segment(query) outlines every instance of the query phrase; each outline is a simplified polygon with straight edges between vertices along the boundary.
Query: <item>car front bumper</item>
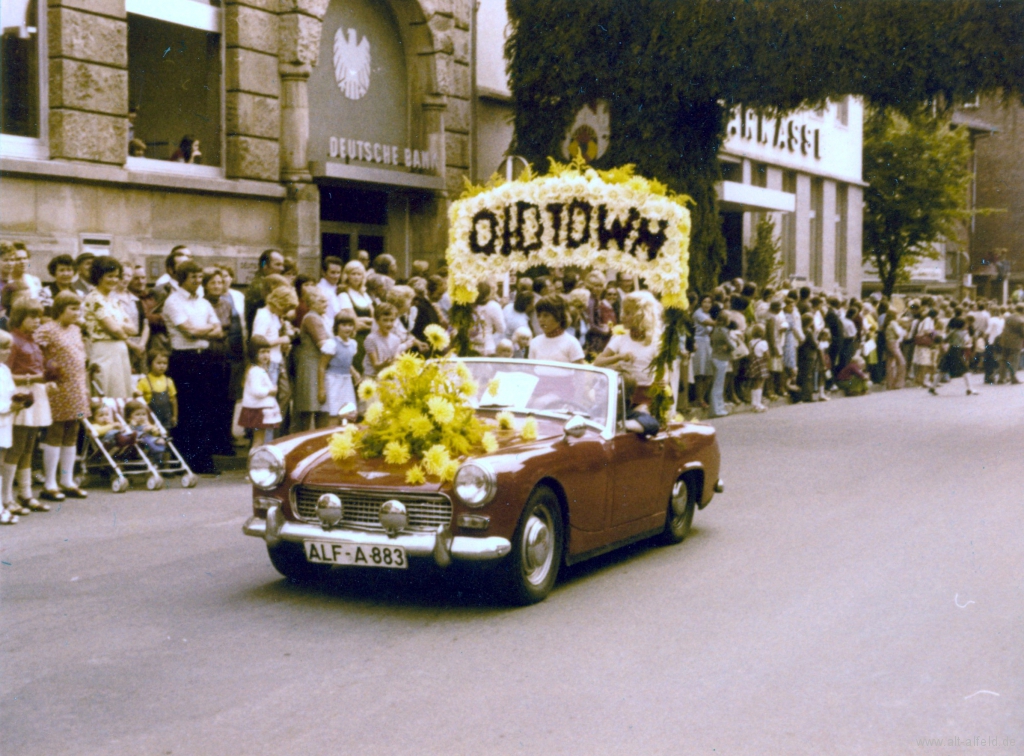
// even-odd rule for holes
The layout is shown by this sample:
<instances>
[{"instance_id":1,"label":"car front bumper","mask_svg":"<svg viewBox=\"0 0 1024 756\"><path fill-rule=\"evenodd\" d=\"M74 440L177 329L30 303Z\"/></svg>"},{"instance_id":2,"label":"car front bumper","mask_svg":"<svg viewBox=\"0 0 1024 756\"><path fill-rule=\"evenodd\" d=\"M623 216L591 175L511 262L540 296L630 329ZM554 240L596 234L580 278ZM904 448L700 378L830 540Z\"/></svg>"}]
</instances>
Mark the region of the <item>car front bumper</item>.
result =
<instances>
[{"instance_id":1,"label":"car front bumper","mask_svg":"<svg viewBox=\"0 0 1024 756\"><path fill-rule=\"evenodd\" d=\"M441 567L447 566L454 559L462 561L485 561L502 558L511 552L510 540L496 536L469 537L465 536L452 536L449 526L441 526L434 532L401 533L391 538L385 533L340 528L327 530L317 524L288 521L278 507L273 506L268 509L266 519L253 516L243 525L243 534L263 538L270 547L284 541L301 544L306 540L359 544L365 546L399 546L405 549L408 556L431 558Z\"/></svg>"}]
</instances>

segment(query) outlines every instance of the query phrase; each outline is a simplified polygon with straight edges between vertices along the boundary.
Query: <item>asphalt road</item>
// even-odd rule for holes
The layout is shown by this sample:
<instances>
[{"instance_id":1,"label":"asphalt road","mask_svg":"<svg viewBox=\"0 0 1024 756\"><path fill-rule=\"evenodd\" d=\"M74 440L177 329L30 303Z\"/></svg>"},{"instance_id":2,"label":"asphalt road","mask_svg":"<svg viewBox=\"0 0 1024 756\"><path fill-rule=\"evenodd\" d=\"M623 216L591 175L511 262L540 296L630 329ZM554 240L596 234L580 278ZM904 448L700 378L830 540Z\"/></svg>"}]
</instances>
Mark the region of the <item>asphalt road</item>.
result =
<instances>
[{"instance_id":1,"label":"asphalt road","mask_svg":"<svg viewBox=\"0 0 1024 756\"><path fill-rule=\"evenodd\" d=\"M776 409L718 420L727 490L696 516L693 535L678 547L637 546L572 569L545 603L524 610L497 606L466 575L342 574L322 589L289 584L274 572L259 541L241 536L249 494L239 475L201 482L198 489L94 495L0 531L0 751L6 756L29 754L557 754L883 754L1024 752L1024 461L1024 389L986 386L981 397L968 398L952 386L938 399L918 390Z\"/></svg>"}]
</instances>

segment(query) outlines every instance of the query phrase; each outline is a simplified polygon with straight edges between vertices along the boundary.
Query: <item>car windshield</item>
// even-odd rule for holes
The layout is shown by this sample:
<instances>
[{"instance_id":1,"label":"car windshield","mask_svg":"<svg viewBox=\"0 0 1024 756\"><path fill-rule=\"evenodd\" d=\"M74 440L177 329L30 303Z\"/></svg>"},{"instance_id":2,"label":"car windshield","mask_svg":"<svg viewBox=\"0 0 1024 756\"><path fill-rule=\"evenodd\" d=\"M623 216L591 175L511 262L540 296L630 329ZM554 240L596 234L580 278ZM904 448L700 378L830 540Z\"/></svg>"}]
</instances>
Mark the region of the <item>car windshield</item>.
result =
<instances>
[{"instance_id":1,"label":"car windshield","mask_svg":"<svg viewBox=\"0 0 1024 756\"><path fill-rule=\"evenodd\" d=\"M505 361L467 360L466 364L480 387L473 403L481 409L507 409L517 412L551 413L568 415L579 414L599 426L605 426L608 417L609 382L605 373L569 365L562 366L526 361Z\"/></svg>"}]
</instances>

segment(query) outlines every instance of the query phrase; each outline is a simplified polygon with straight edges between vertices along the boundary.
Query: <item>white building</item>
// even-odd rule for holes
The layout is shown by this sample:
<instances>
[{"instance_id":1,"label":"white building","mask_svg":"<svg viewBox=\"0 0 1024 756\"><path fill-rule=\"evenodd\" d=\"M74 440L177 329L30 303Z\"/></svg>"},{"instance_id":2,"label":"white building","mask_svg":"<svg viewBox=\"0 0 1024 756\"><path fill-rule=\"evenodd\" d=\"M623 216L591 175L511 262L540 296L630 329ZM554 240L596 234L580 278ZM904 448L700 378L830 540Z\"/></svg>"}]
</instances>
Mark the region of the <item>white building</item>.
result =
<instances>
[{"instance_id":1,"label":"white building","mask_svg":"<svg viewBox=\"0 0 1024 756\"><path fill-rule=\"evenodd\" d=\"M761 213L771 213L779 236L787 278L859 294L861 285L862 229L862 141L863 105L857 98L846 97L820 111L802 110L779 119L765 118L745 109L736 109L721 154L724 181L717 187L729 256L723 277L742 276L744 265L743 248L752 244L754 231ZM503 49L509 30L504 0L479 0L476 21L476 138L474 146L474 180L484 181L500 166L513 136L511 106Z\"/></svg>"}]
</instances>

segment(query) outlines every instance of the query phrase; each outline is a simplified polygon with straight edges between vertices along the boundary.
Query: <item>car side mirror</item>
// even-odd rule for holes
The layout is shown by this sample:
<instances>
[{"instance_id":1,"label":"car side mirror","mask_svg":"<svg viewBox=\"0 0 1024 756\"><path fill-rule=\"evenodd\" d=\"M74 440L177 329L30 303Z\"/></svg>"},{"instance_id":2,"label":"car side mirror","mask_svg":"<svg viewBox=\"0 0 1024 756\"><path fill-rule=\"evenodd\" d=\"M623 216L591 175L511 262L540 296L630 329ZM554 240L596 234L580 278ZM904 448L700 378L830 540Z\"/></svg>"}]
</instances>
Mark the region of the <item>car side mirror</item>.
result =
<instances>
[{"instance_id":1,"label":"car side mirror","mask_svg":"<svg viewBox=\"0 0 1024 756\"><path fill-rule=\"evenodd\" d=\"M566 421L563 427L563 432L566 439L570 437L575 438L579 438L583 436L586 431L587 424L583 417L578 415L574 415Z\"/></svg>"}]
</instances>

